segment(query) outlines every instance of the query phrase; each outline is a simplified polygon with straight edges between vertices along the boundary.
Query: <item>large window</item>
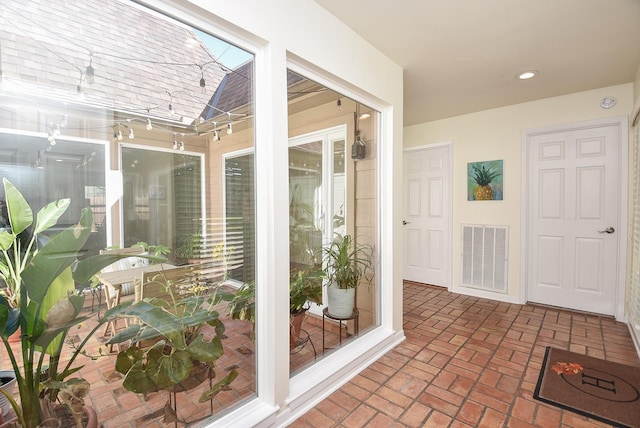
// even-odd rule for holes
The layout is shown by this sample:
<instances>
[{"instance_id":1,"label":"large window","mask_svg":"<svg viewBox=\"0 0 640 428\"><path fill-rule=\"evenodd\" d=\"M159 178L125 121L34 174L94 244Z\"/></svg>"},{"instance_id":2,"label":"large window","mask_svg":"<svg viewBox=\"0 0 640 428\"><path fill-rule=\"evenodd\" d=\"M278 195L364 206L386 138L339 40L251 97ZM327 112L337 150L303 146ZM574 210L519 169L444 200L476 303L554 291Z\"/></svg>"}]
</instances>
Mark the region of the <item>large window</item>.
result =
<instances>
[{"instance_id":1,"label":"large window","mask_svg":"<svg viewBox=\"0 0 640 428\"><path fill-rule=\"evenodd\" d=\"M379 324L379 291L376 280L378 230L377 147L379 112L290 70L288 76L289 116L289 142L288 157L289 191L290 303L292 313L291 324L294 331L303 289L307 296L305 318L301 325L299 339L292 332L290 375L294 375L345 344L359 337ZM369 268L362 277L351 282L348 288L341 289L341 294L348 294L352 307L343 314L332 313L332 293L337 283L331 280L332 267L328 263L327 252L333 244L350 241L354 245L338 256L344 261L351 256L366 258ZM313 292L316 283L323 283L320 296ZM354 254L354 248L366 249L369 254ZM307 339L320 346L311 352ZM348 272L350 263L343 263L343 273Z\"/></svg>"},{"instance_id":2,"label":"large window","mask_svg":"<svg viewBox=\"0 0 640 428\"><path fill-rule=\"evenodd\" d=\"M0 178L6 178L20 190L35 212L52 201L68 198L71 204L55 226L46 231L47 238L78 222L82 208L89 207L93 213L93 226L82 256L125 251L134 255L105 268L92 282L74 284L79 295L84 295L87 320L79 334L80 339L114 304L139 304L143 299L170 311L184 323L184 340L195 348L203 343L183 317L182 295L231 298L239 286L255 281L254 155L245 155L254 150L253 55L204 30L158 13L130 0L26 2L7 0L0 9ZM220 335L221 349L213 345L189 357L195 369L189 380L199 379L177 395L177 417L182 424L215 416L256 395L256 354L252 322L232 316L227 300L218 303L214 311L226 329L208 319L199 326L206 341ZM78 375L93 380L108 372L113 374L108 380L122 385L107 391L93 384L86 401L95 407L104 426L144 425L162 420L167 388L143 396L115 370L117 353L135 344L131 343L105 356L105 342L136 322L112 323L94 334L87 355L104 355L96 361L86 358ZM210 388L209 379L221 379L237 371L237 377L210 402L198 403L199 396ZM8 227L4 193L0 184L0 228ZM151 294L159 271L165 279L163 288L175 294ZM166 259L164 264L137 259L137 255L159 254ZM202 368L203 361L209 365L203 378L196 377L195 368ZM75 345L64 345L61 360L68 358ZM115 272L128 279L118 281L102 275ZM0 369L6 369L11 361L2 354ZM183 349L164 350L166 359ZM145 352L152 344L135 343ZM207 303L199 303L209 313L215 313ZM162 366L172 378L177 370ZM228 153L246 153L229 158Z\"/></svg>"}]
</instances>

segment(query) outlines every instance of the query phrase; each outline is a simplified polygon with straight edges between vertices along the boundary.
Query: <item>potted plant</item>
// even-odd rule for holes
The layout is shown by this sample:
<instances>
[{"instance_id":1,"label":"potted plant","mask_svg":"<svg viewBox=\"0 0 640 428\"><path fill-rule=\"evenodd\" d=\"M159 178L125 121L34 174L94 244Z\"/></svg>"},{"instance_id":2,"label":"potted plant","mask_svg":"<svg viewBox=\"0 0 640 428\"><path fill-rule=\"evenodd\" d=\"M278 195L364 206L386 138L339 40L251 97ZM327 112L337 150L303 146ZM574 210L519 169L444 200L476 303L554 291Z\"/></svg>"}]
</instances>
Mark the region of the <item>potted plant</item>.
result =
<instances>
[{"instance_id":1,"label":"potted plant","mask_svg":"<svg viewBox=\"0 0 640 428\"><path fill-rule=\"evenodd\" d=\"M199 263L200 252L203 244L203 237L201 232L198 231L194 233L183 238L179 246L175 250L175 255L180 261L185 262L185 261L189 264L194 264Z\"/></svg>"},{"instance_id":2,"label":"potted plant","mask_svg":"<svg viewBox=\"0 0 640 428\"><path fill-rule=\"evenodd\" d=\"M358 243L349 235L337 238L327 246L323 248L323 262L328 285L327 289L328 299L328 312L330 316L338 318L346 318L352 315L355 304L355 290L360 284L363 279L370 282L373 274L373 248L369 245Z\"/></svg>"},{"instance_id":3,"label":"potted plant","mask_svg":"<svg viewBox=\"0 0 640 428\"><path fill-rule=\"evenodd\" d=\"M290 316L290 348L297 346L302 323L311 302L321 304L322 302L322 282L325 274L322 270L314 268L299 269L290 271L290 300L289 304ZM235 319L246 320L255 325L255 282L243 284L235 293L228 293L221 298L229 301L228 307L230 318Z\"/></svg>"},{"instance_id":4,"label":"potted plant","mask_svg":"<svg viewBox=\"0 0 640 428\"><path fill-rule=\"evenodd\" d=\"M136 393L145 394L162 390L177 392L191 389L214 377L215 362L224 354L222 340L225 327L214 307L222 300L222 294L210 290L209 286L187 276L173 280L167 279L162 271L152 281L164 289L162 297L150 297L123 309L122 314L134 319L126 329L109 340L107 344L121 344L127 342L131 345L117 354L116 371L124 375L123 385L125 389ZM228 374L200 396L200 403L209 400L232 383L239 373L232 369ZM215 334L211 335L202 330L209 325ZM173 411L168 404L164 412ZM188 297L182 297L177 293L185 293ZM165 414L165 418L177 416Z\"/></svg>"},{"instance_id":5,"label":"potted plant","mask_svg":"<svg viewBox=\"0 0 640 428\"><path fill-rule=\"evenodd\" d=\"M87 320L91 315L79 316L83 308L84 294L76 291L75 283L88 284L96 272L123 257L118 255L99 255L82 257L82 249L90 235L93 221L91 209L82 210L80 222L45 240L40 236L54 225L70 204L70 199L62 199L51 203L39 210L34 220L33 211L21 193L5 177L3 181L10 229L0 230L0 272L7 288L4 295L0 295L0 335L16 378L20 399L19 405L10 393L0 390L10 403L15 413L16 422L23 427L41 426L48 419L56 417L55 408L60 400L69 410L79 425L83 412L89 412L82 399L88 392L89 384L79 377L70 377L82 367L75 364L77 356L83 352L89 338L105 324L120 316L120 308L108 311L82 341L74 346L69 358L61 359L62 349L69 329ZM9 344L9 337L20 328L20 342Z\"/></svg>"},{"instance_id":6,"label":"potted plant","mask_svg":"<svg viewBox=\"0 0 640 428\"><path fill-rule=\"evenodd\" d=\"M290 274L290 301L289 305L290 311L290 347L293 348L298 344L303 321L311 303L322 304L322 282L325 274L319 269L310 268L299 270L292 270Z\"/></svg>"}]
</instances>

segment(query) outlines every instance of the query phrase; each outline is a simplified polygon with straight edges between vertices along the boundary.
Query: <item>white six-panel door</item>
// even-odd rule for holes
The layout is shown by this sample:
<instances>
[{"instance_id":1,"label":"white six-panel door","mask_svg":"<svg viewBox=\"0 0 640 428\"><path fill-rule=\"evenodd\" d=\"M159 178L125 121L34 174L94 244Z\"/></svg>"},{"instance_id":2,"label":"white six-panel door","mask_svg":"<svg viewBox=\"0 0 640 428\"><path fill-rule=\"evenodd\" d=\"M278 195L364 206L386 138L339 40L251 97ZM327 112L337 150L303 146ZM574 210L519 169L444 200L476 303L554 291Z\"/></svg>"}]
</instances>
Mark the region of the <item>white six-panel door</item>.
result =
<instances>
[{"instance_id":1,"label":"white six-panel door","mask_svg":"<svg viewBox=\"0 0 640 428\"><path fill-rule=\"evenodd\" d=\"M450 246L451 242L450 223L450 145L415 150L406 150L404 154L404 252L404 279L430 284L449 287L451 274Z\"/></svg>"},{"instance_id":2,"label":"white six-panel door","mask_svg":"<svg viewBox=\"0 0 640 428\"><path fill-rule=\"evenodd\" d=\"M528 195L529 231L527 235L527 301L611 315L615 314L618 283L620 184L620 132L618 126L610 125L529 136L527 148L528 170Z\"/></svg>"}]
</instances>

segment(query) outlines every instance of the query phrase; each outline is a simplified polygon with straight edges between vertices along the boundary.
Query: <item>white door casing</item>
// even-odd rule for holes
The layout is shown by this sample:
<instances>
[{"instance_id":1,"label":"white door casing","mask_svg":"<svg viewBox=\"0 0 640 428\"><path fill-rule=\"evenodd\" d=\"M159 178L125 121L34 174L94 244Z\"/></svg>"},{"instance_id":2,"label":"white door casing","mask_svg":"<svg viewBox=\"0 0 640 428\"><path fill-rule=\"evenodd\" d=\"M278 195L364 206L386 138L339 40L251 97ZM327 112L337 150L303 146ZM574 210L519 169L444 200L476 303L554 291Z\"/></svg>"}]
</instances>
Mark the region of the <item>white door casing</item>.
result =
<instances>
[{"instance_id":1,"label":"white door casing","mask_svg":"<svg viewBox=\"0 0 640 428\"><path fill-rule=\"evenodd\" d=\"M619 306L624 282L623 255L626 230L623 205L626 204L625 165L622 123L611 120L607 123L596 123L545 131L529 131L524 137L526 172L523 198L526 212L526 235L524 240L526 301L609 315L620 315Z\"/></svg>"},{"instance_id":2,"label":"white door casing","mask_svg":"<svg viewBox=\"0 0 640 428\"><path fill-rule=\"evenodd\" d=\"M404 254L404 279L429 284L450 287L451 281L451 143L434 145L405 150L404 155Z\"/></svg>"}]
</instances>

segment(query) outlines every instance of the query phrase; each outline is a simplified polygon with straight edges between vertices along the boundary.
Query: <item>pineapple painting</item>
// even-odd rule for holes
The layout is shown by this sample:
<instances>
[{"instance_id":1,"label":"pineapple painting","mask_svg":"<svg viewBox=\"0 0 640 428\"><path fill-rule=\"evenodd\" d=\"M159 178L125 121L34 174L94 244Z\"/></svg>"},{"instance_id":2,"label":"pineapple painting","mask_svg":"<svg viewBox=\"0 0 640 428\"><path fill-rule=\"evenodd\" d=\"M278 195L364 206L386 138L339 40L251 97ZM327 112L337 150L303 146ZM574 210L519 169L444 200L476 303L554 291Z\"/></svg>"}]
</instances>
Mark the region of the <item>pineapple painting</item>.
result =
<instances>
[{"instance_id":1,"label":"pineapple painting","mask_svg":"<svg viewBox=\"0 0 640 428\"><path fill-rule=\"evenodd\" d=\"M479 200L503 200L503 195L502 184L503 164L503 160L493 160L495 161L476 162L468 164L468 201Z\"/></svg>"}]
</instances>

